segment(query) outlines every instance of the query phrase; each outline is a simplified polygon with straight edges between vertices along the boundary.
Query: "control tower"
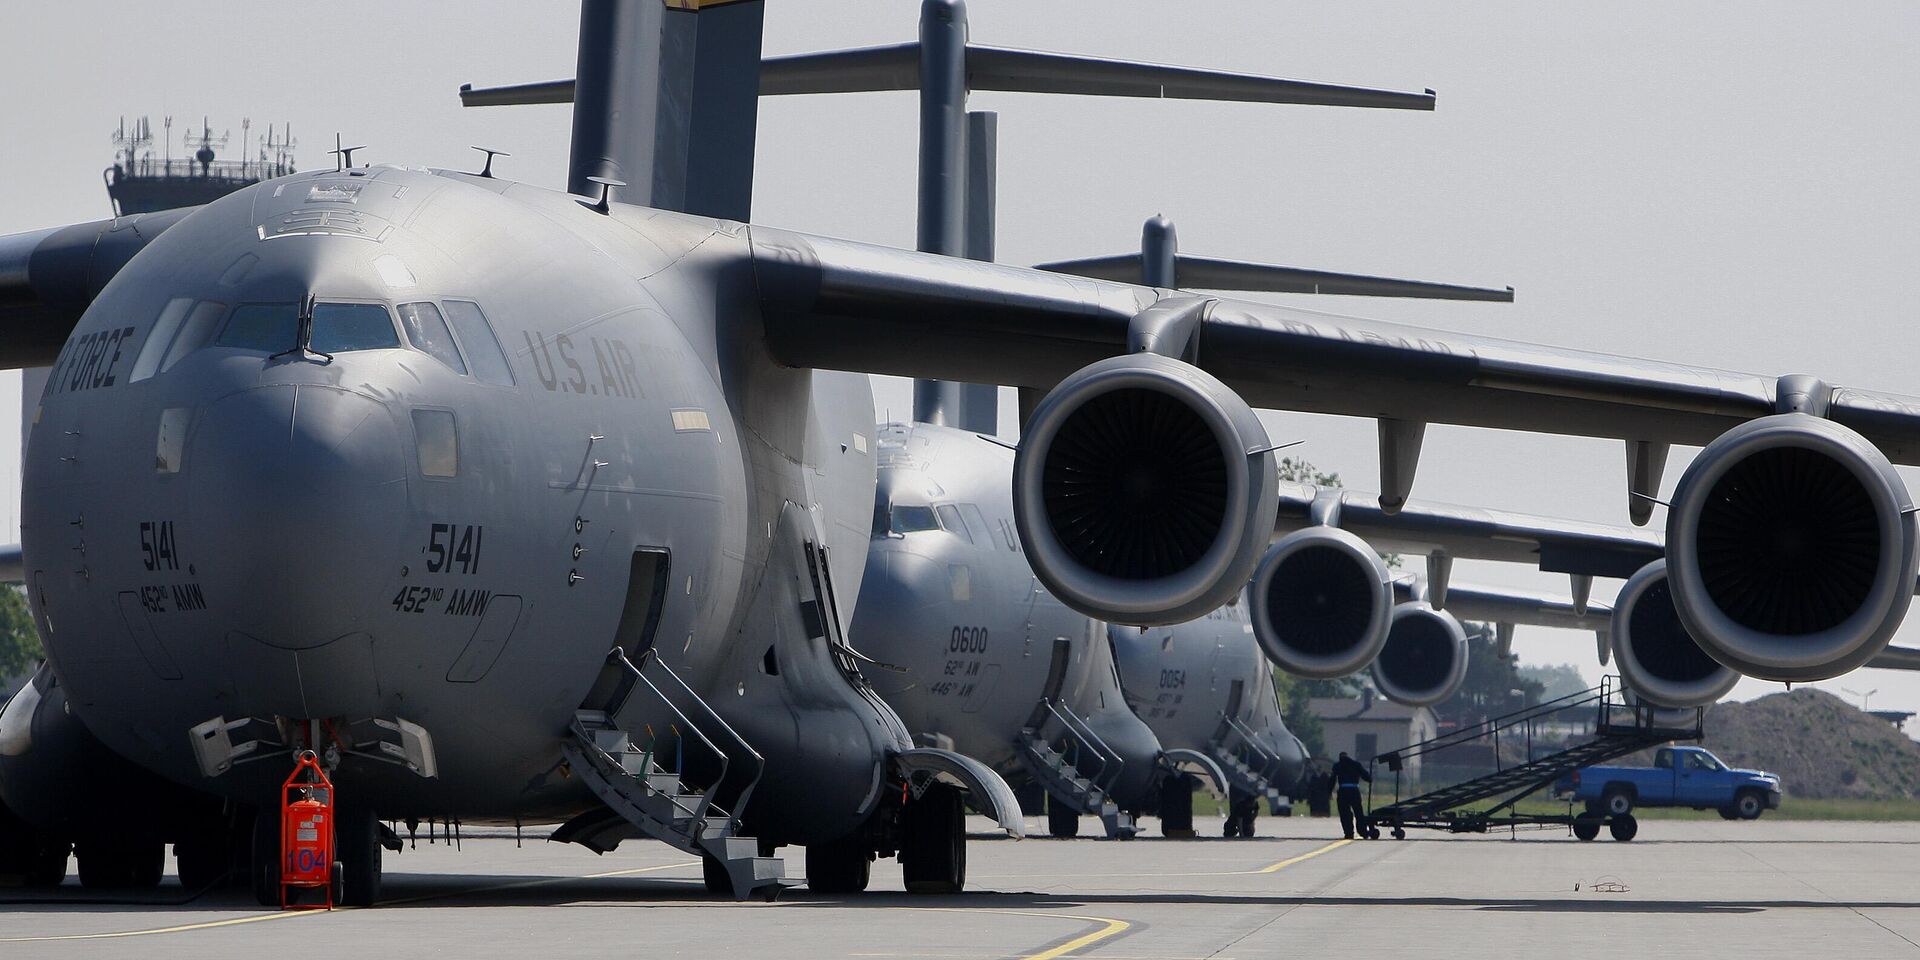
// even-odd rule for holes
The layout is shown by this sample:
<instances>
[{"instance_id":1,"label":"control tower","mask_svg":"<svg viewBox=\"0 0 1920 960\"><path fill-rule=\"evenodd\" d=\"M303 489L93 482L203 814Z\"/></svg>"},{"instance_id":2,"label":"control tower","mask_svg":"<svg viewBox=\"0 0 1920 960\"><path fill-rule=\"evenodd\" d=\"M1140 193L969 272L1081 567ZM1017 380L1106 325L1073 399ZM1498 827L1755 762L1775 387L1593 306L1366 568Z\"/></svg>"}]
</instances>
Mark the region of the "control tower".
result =
<instances>
[{"instance_id":1,"label":"control tower","mask_svg":"<svg viewBox=\"0 0 1920 960\"><path fill-rule=\"evenodd\" d=\"M164 117L160 144L161 156L156 158L150 121L142 116L129 128L124 118L110 139L116 147L114 164L102 172L115 216L204 204L255 182L293 173L296 142L290 132L290 124L277 128L270 126L257 142L257 153L249 159L246 155L250 145L250 120L243 120L240 144L242 160L219 160L218 151L230 145L229 133L214 134L204 117L202 131L182 135L183 158L173 158L172 117Z\"/></svg>"}]
</instances>

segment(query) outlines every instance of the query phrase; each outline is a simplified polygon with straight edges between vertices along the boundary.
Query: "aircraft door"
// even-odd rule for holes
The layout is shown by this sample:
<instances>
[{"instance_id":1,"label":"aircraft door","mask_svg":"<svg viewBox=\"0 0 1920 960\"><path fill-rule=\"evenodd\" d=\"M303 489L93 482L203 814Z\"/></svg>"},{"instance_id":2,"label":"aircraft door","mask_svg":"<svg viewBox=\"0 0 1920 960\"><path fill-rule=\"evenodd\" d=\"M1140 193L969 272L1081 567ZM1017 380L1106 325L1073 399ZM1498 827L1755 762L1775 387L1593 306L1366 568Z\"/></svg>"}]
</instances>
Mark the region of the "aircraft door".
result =
<instances>
[{"instance_id":1,"label":"aircraft door","mask_svg":"<svg viewBox=\"0 0 1920 960\"><path fill-rule=\"evenodd\" d=\"M630 662L638 663L640 657L652 649L667 592L670 573L670 556L666 550L658 548L638 548L632 554L625 602L612 644L620 648ZM634 682L632 675L620 664L607 664L602 667L601 672L582 704L583 708L612 711L625 700Z\"/></svg>"},{"instance_id":2,"label":"aircraft door","mask_svg":"<svg viewBox=\"0 0 1920 960\"><path fill-rule=\"evenodd\" d=\"M1046 702L1058 697L1065 680L1072 651L1071 642L1065 638L1056 638L1053 644L1051 660L1040 701L1035 704L1025 726L1038 731L1043 725L1047 716Z\"/></svg>"}]
</instances>

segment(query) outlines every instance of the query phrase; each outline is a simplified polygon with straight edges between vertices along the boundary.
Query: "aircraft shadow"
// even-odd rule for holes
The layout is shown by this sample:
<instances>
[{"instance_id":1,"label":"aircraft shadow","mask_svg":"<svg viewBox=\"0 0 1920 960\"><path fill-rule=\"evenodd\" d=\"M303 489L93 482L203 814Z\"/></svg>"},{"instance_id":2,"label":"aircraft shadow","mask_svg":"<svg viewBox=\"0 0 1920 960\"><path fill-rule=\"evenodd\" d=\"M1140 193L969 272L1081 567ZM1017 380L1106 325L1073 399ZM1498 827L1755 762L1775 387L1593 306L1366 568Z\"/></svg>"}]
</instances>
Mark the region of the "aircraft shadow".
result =
<instances>
[{"instance_id":1,"label":"aircraft shadow","mask_svg":"<svg viewBox=\"0 0 1920 960\"><path fill-rule=\"evenodd\" d=\"M1568 898L1521 898L1426 896L1328 896L1166 892L1061 894L981 891L948 896L929 896L888 893L827 896L799 887L783 891L779 901L788 908L866 909L1100 909L1134 906L1380 907L1462 909L1520 913L1743 914L1778 909L1834 910L1920 909L1920 901L1773 899L1713 901L1632 899L1632 894L1577 894ZM565 906L576 908L692 908L736 906L731 898L708 894L698 880L625 877L580 878L521 875L392 874L388 878L381 907L411 909ZM195 897L135 896L88 892L76 887L50 895L0 890L0 908L11 912L86 913L151 912L157 908L212 912L259 911L248 890L216 889Z\"/></svg>"}]
</instances>

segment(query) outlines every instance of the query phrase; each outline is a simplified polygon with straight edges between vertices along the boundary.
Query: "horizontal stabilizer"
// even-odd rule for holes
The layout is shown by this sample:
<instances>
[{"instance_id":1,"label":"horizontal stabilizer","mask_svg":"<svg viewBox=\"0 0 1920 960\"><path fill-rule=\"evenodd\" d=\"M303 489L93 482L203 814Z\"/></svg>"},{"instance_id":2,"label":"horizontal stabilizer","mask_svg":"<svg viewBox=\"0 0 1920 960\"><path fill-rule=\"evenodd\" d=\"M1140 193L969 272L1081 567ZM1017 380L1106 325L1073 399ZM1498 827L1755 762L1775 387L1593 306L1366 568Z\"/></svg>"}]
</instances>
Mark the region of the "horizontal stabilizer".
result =
<instances>
[{"instance_id":1,"label":"horizontal stabilizer","mask_svg":"<svg viewBox=\"0 0 1920 960\"><path fill-rule=\"evenodd\" d=\"M966 83L970 90L1298 104L1420 110L1434 110L1434 92L1412 93L1075 55L970 45L966 49ZM770 58L761 61L760 94L764 96L911 90L919 88L920 50L918 42ZM462 85L459 95L464 106L572 103L574 98L574 80L559 80L485 88Z\"/></svg>"},{"instance_id":2,"label":"horizontal stabilizer","mask_svg":"<svg viewBox=\"0 0 1920 960\"><path fill-rule=\"evenodd\" d=\"M460 98L463 106L473 107L480 106L541 104L571 104L575 99L575 80L565 79L476 89L470 84L463 84L460 89Z\"/></svg>"},{"instance_id":3,"label":"horizontal stabilizer","mask_svg":"<svg viewBox=\"0 0 1920 960\"><path fill-rule=\"evenodd\" d=\"M1514 300L1513 288L1487 288L1324 271L1284 266L1183 255L1175 257L1175 272L1180 289L1221 290L1509 302ZM1139 253L1040 264L1037 268L1051 272L1131 283L1143 283L1143 261Z\"/></svg>"}]
</instances>

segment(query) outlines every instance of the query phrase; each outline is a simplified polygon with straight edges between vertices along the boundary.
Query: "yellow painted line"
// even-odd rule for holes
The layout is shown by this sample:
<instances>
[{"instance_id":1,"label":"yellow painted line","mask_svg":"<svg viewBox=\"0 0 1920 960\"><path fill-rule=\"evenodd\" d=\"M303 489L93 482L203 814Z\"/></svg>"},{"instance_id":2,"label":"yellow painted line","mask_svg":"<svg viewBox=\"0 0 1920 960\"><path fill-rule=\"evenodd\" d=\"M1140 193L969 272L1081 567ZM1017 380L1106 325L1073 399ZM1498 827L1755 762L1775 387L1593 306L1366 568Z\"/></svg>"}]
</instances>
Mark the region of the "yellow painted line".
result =
<instances>
[{"instance_id":1,"label":"yellow painted line","mask_svg":"<svg viewBox=\"0 0 1920 960\"><path fill-rule=\"evenodd\" d=\"M1071 918L1095 922L1105 922L1103 928L1074 939L1048 950L1022 958L1022 960L1052 960L1069 955L1122 932L1130 928L1131 924L1125 921L1107 918L1085 917ZM1033 914L1037 916L1048 916L1044 914Z\"/></svg>"},{"instance_id":2,"label":"yellow painted line","mask_svg":"<svg viewBox=\"0 0 1920 960\"><path fill-rule=\"evenodd\" d=\"M941 912L967 914L991 914L1049 919L1068 919L1103 924L1102 928L1038 953L1022 955L1018 960L1056 960L1128 930L1132 926L1131 922L1112 918L1054 913L992 909L930 908L907 907L906 909L928 912Z\"/></svg>"},{"instance_id":3,"label":"yellow painted line","mask_svg":"<svg viewBox=\"0 0 1920 960\"><path fill-rule=\"evenodd\" d=\"M99 940L177 933L294 918L328 915L329 911L322 909L280 911L207 922L137 930L50 936L0 938L0 943L18 943ZM567 882L582 879L597 879L639 874L699 865L697 861L685 862L591 874L578 877L546 878L383 901L376 906L392 906L453 897ZM340 907L341 911L357 909L352 907ZM85 901L75 901L83 906Z\"/></svg>"},{"instance_id":4,"label":"yellow painted line","mask_svg":"<svg viewBox=\"0 0 1920 960\"><path fill-rule=\"evenodd\" d=\"M1264 874L1274 873L1294 864L1316 857L1354 842L1352 839L1342 839L1304 854L1278 862L1263 868L1256 872Z\"/></svg>"}]
</instances>

